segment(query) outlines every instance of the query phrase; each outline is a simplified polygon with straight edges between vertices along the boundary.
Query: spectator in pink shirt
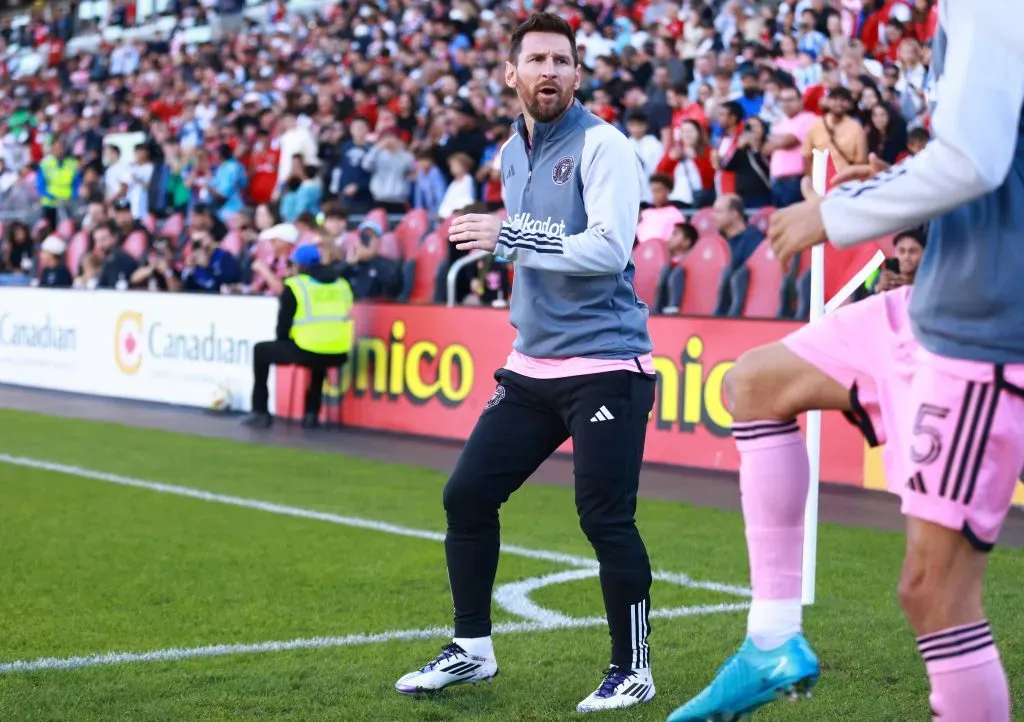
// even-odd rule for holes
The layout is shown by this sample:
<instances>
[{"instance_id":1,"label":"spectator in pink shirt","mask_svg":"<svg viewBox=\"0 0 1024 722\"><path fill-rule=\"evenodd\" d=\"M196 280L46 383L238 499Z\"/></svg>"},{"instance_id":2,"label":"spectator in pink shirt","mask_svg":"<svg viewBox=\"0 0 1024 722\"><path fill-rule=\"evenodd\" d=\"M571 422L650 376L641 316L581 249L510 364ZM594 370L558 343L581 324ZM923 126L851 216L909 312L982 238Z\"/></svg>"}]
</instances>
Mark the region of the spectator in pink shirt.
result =
<instances>
[{"instance_id":1,"label":"spectator in pink shirt","mask_svg":"<svg viewBox=\"0 0 1024 722\"><path fill-rule=\"evenodd\" d=\"M787 86L779 91L779 103L784 115L772 128L770 137L763 151L765 155L770 154L770 173L773 205L778 209L797 203L802 197L800 186L801 180L805 172L805 164L802 152L802 145L809 128L816 118L814 114L804 110L800 93L795 87Z\"/></svg>"}]
</instances>

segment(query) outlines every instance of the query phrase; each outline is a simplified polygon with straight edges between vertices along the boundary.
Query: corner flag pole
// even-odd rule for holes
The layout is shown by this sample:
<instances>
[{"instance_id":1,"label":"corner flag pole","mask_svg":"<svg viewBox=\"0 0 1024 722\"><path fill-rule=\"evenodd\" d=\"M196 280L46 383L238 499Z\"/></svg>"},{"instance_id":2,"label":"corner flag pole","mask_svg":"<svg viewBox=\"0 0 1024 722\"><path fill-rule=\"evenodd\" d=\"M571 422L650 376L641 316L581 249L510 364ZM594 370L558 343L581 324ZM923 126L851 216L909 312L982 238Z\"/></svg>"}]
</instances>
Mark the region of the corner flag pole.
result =
<instances>
[{"instance_id":1,"label":"corner flag pole","mask_svg":"<svg viewBox=\"0 0 1024 722\"><path fill-rule=\"evenodd\" d=\"M802 599L803 605L812 605L815 600L815 587L820 471L821 411L815 410L807 413L806 440L810 473L810 480L805 512L805 522L803 549ZM810 323L816 323L825 314L824 283L824 247L819 244L811 249ZM823 197L826 192L826 181L828 158L828 151L813 150L811 179L814 191Z\"/></svg>"}]
</instances>

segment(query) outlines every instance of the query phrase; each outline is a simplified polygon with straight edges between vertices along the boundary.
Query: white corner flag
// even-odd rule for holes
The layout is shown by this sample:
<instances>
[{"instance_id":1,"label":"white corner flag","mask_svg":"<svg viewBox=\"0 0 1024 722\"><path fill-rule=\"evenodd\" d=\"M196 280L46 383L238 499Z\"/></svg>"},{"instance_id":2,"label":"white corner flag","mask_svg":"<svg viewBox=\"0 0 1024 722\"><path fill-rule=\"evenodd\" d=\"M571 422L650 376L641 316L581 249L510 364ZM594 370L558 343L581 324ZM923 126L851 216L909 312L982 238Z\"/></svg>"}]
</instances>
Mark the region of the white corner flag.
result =
<instances>
[{"instance_id":1,"label":"white corner flag","mask_svg":"<svg viewBox=\"0 0 1024 722\"><path fill-rule=\"evenodd\" d=\"M810 472L810 482L805 513L805 527L803 548L802 601L804 605L812 605L815 600L816 562L820 475L821 429L821 411L815 410L807 413L806 438ZM884 261L884 253L880 250L837 291L829 299L825 298L826 253L824 244L811 248L810 323L817 323L824 315L838 309L854 292ZM812 177L813 191L822 196L826 194L830 177L828 151L813 150Z\"/></svg>"}]
</instances>

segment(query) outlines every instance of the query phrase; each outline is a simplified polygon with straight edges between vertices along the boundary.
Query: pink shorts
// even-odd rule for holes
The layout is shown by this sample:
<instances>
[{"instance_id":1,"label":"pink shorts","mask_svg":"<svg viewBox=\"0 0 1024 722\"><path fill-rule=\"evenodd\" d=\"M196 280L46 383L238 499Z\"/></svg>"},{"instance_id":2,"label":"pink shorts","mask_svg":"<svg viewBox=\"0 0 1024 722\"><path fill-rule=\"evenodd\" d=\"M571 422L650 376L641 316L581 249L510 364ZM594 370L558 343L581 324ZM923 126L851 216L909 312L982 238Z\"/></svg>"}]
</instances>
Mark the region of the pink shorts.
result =
<instances>
[{"instance_id":1,"label":"pink shorts","mask_svg":"<svg viewBox=\"0 0 1024 722\"><path fill-rule=\"evenodd\" d=\"M852 411L845 415L862 430L870 445L884 444L883 457L889 491L902 496L902 513L963 532L977 549L991 550L1005 519L1024 460L1024 363L1004 366L937 356L922 348L912 334L908 314L910 288L906 287L846 306L815 324L809 324L784 339L785 346L850 390Z\"/></svg>"}]
</instances>

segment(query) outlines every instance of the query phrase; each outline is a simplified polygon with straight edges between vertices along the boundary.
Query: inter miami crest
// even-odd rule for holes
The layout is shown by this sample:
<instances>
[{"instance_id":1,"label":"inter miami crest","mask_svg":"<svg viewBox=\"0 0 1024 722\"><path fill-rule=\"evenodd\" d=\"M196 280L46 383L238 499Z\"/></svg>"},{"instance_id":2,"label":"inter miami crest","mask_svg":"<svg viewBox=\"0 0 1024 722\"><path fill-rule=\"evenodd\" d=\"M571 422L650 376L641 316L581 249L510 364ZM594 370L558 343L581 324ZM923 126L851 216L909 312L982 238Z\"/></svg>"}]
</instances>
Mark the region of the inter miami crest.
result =
<instances>
[{"instance_id":1,"label":"inter miami crest","mask_svg":"<svg viewBox=\"0 0 1024 722\"><path fill-rule=\"evenodd\" d=\"M499 404L505 398L505 389L500 385L496 387L494 392L486 404L484 409L489 409Z\"/></svg>"},{"instance_id":2,"label":"inter miami crest","mask_svg":"<svg viewBox=\"0 0 1024 722\"><path fill-rule=\"evenodd\" d=\"M572 156L564 156L555 163L552 170L552 174L553 182L558 185L564 185L571 179L575 164L574 160Z\"/></svg>"}]
</instances>

